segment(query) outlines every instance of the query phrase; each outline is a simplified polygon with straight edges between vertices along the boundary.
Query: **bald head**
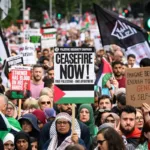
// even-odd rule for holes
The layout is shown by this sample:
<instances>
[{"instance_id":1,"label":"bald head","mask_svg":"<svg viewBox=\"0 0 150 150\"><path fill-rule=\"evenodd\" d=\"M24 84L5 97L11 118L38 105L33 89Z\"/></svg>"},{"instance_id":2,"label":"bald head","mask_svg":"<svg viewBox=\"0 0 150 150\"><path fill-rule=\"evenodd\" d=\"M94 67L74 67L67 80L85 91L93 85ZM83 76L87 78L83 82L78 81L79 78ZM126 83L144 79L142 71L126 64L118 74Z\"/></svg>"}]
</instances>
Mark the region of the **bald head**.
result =
<instances>
[{"instance_id":1,"label":"bald head","mask_svg":"<svg viewBox=\"0 0 150 150\"><path fill-rule=\"evenodd\" d=\"M118 61L122 62L123 54L123 52L119 50L117 50L114 54L114 61Z\"/></svg>"},{"instance_id":2,"label":"bald head","mask_svg":"<svg viewBox=\"0 0 150 150\"><path fill-rule=\"evenodd\" d=\"M1 94L0 95L0 110L4 115L7 107L8 101L8 99L5 95Z\"/></svg>"}]
</instances>

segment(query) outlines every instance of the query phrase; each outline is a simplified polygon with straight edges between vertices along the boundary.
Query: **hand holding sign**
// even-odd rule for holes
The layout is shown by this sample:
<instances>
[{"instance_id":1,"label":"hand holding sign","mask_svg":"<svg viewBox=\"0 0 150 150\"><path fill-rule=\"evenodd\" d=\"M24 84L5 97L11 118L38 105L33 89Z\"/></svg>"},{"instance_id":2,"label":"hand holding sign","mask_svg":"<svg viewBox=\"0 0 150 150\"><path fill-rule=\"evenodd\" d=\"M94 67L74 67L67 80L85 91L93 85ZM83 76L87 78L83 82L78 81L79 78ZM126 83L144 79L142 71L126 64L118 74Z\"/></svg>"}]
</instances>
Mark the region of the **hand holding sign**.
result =
<instances>
[{"instance_id":1,"label":"hand holding sign","mask_svg":"<svg viewBox=\"0 0 150 150\"><path fill-rule=\"evenodd\" d=\"M78 142L78 138L79 140L77 133L73 132L75 133L73 133L71 138L74 143L77 144Z\"/></svg>"}]
</instances>

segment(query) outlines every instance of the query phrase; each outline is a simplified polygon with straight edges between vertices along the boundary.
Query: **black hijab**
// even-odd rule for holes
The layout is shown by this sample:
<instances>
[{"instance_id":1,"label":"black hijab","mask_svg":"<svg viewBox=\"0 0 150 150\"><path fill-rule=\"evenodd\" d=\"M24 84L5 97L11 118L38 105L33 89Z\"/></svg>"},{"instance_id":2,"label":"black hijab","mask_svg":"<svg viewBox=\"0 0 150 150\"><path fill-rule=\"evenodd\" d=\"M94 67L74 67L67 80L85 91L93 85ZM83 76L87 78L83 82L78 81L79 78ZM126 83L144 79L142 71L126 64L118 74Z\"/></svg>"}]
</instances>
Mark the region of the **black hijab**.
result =
<instances>
[{"instance_id":1,"label":"black hijab","mask_svg":"<svg viewBox=\"0 0 150 150\"><path fill-rule=\"evenodd\" d=\"M28 149L26 150L33 150L31 148L31 144L29 135L23 131L18 132L15 136L15 142L14 140L15 145L15 149L18 150L17 144L16 144L19 139L23 139L27 141L28 143Z\"/></svg>"}]
</instances>

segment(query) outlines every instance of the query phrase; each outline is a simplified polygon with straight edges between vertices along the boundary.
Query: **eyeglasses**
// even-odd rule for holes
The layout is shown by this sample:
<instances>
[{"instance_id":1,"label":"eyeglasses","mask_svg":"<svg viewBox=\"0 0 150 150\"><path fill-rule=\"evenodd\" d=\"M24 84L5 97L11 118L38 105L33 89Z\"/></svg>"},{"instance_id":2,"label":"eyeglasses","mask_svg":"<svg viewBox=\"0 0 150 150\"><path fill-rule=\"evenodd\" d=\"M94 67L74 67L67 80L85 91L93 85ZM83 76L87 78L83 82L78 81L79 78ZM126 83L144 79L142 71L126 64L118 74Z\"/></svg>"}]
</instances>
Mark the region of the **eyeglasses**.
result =
<instances>
[{"instance_id":1,"label":"eyeglasses","mask_svg":"<svg viewBox=\"0 0 150 150\"><path fill-rule=\"evenodd\" d=\"M65 125L69 123L68 121L57 121L56 124L61 125L61 124Z\"/></svg>"},{"instance_id":2,"label":"eyeglasses","mask_svg":"<svg viewBox=\"0 0 150 150\"><path fill-rule=\"evenodd\" d=\"M98 140L97 143L101 145L103 145L103 142L107 140Z\"/></svg>"},{"instance_id":3,"label":"eyeglasses","mask_svg":"<svg viewBox=\"0 0 150 150\"><path fill-rule=\"evenodd\" d=\"M143 121L143 117L136 117L136 120L139 121Z\"/></svg>"},{"instance_id":4,"label":"eyeglasses","mask_svg":"<svg viewBox=\"0 0 150 150\"><path fill-rule=\"evenodd\" d=\"M13 107L7 107L7 110L11 110L9 111L13 110Z\"/></svg>"},{"instance_id":5,"label":"eyeglasses","mask_svg":"<svg viewBox=\"0 0 150 150\"><path fill-rule=\"evenodd\" d=\"M43 105L46 104L51 104L51 102L49 101L44 101L40 103Z\"/></svg>"}]
</instances>

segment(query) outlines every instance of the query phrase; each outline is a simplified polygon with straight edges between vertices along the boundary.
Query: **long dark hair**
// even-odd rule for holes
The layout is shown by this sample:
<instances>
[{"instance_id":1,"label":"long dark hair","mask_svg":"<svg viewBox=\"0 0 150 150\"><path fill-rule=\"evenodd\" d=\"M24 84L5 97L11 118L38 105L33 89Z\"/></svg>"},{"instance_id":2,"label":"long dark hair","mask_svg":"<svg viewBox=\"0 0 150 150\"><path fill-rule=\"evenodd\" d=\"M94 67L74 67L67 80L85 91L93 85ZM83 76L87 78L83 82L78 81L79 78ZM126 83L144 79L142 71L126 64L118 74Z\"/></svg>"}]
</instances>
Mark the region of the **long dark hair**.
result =
<instances>
[{"instance_id":1,"label":"long dark hair","mask_svg":"<svg viewBox=\"0 0 150 150\"><path fill-rule=\"evenodd\" d=\"M103 135L105 139L108 143L108 149L111 150L126 150L125 145L124 145L122 137L120 136L116 130L110 127L106 127L108 128L105 128L99 131L97 135L99 134L103 134Z\"/></svg>"},{"instance_id":2,"label":"long dark hair","mask_svg":"<svg viewBox=\"0 0 150 150\"><path fill-rule=\"evenodd\" d=\"M144 142L148 140L144 135L144 133L150 132L150 120L146 122L143 127L142 132L140 137L139 144L143 144Z\"/></svg>"}]
</instances>

